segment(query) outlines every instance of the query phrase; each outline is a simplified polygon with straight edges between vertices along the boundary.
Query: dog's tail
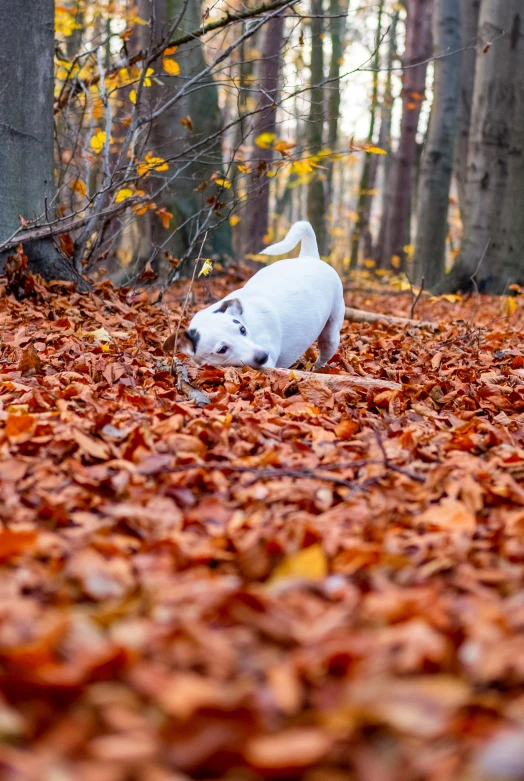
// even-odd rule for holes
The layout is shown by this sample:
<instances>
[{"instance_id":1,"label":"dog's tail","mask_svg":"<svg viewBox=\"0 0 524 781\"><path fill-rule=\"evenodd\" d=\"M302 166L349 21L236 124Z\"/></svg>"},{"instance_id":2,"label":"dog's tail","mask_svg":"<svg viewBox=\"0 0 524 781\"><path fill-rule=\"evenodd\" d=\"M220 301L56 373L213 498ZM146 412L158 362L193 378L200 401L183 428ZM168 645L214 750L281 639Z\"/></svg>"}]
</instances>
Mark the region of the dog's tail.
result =
<instances>
[{"instance_id":1,"label":"dog's tail","mask_svg":"<svg viewBox=\"0 0 524 781\"><path fill-rule=\"evenodd\" d=\"M285 254L294 249L299 242L301 242L301 248L299 256L305 256L319 258L319 252L316 237L313 229L310 223L306 221L300 221L293 224L286 236L282 241L265 248L260 254L264 254L272 256Z\"/></svg>"}]
</instances>

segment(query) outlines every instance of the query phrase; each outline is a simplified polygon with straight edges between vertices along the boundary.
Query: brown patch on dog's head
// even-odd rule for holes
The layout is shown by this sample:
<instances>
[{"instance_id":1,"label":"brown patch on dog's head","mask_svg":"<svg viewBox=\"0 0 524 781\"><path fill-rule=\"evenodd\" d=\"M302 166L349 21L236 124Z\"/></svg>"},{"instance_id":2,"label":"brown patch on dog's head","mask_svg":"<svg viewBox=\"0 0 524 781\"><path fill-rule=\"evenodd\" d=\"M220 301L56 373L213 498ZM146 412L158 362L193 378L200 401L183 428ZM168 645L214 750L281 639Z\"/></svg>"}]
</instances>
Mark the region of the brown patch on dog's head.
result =
<instances>
[{"instance_id":1,"label":"brown patch on dog's head","mask_svg":"<svg viewBox=\"0 0 524 781\"><path fill-rule=\"evenodd\" d=\"M242 304L238 299L234 298L224 300L218 308L213 312L218 313L223 313L227 312L232 315L240 316L243 312Z\"/></svg>"},{"instance_id":2,"label":"brown patch on dog's head","mask_svg":"<svg viewBox=\"0 0 524 781\"><path fill-rule=\"evenodd\" d=\"M196 329L191 329L179 333L178 338L178 343L177 347L178 351L188 355L195 354L200 337L200 332ZM166 352L173 352L175 347L176 333L172 333L165 341L163 347Z\"/></svg>"}]
</instances>

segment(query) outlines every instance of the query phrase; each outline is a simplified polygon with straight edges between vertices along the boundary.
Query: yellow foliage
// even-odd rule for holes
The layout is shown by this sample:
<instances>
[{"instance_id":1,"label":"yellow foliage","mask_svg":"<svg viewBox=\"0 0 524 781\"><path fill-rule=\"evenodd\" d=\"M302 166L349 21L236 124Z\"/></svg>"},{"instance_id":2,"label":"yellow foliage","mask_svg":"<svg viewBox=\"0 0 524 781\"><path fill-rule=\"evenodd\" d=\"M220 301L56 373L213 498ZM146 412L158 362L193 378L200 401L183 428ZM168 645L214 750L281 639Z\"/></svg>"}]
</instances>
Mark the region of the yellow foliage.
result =
<instances>
[{"instance_id":1,"label":"yellow foliage","mask_svg":"<svg viewBox=\"0 0 524 781\"><path fill-rule=\"evenodd\" d=\"M403 249L407 257L407 258L411 260L413 258L415 249L415 245L413 244L408 244L403 247Z\"/></svg>"},{"instance_id":2,"label":"yellow foliage","mask_svg":"<svg viewBox=\"0 0 524 781\"><path fill-rule=\"evenodd\" d=\"M132 89L129 94L129 98L131 103L134 104L136 104L137 100L137 94L135 89Z\"/></svg>"},{"instance_id":3,"label":"yellow foliage","mask_svg":"<svg viewBox=\"0 0 524 781\"><path fill-rule=\"evenodd\" d=\"M276 139L276 134L268 132L264 132L255 138L255 144L260 148L267 149L271 148L273 144Z\"/></svg>"},{"instance_id":4,"label":"yellow foliage","mask_svg":"<svg viewBox=\"0 0 524 781\"><path fill-rule=\"evenodd\" d=\"M215 180L215 184L224 188L227 189L231 188L231 182L230 182L226 179L222 178L218 178Z\"/></svg>"},{"instance_id":5,"label":"yellow foliage","mask_svg":"<svg viewBox=\"0 0 524 781\"><path fill-rule=\"evenodd\" d=\"M162 64L164 71L170 75L177 76L180 72L180 67L177 61L169 58L163 58Z\"/></svg>"},{"instance_id":6,"label":"yellow foliage","mask_svg":"<svg viewBox=\"0 0 524 781\"><path fill-rule=\"evenodd\" d=\"M393 268L398 269L399 269L401 264L401 260L400 256L396 255L393 255L391 259L391 264Z\"/></svg>"},{"instance_id":7,"label":"yellow foliage","mask_svg":"<svg viewBox=\"0 0 524 781\"><path fill-rule=\"evenodd\" d=\"M363 261L363 265L367 268L374 268L376 264L374 260L370 258L368 258Z\"/></svg>"},{"instance_id":8,"label":"yellow foliage","mask_svg":"<svg viewBox=\"0 0 524 781\"><path fill-rule=\"evenodd\" d=\"M133 196L133 191L129 188L121 188L116 194L115 199L115 203L119 203Z\"/></svg>"},{"instance_id":9,"label":"yellow foliage","mask_svg":"<svg viewBox=\"0 0 524 781\"><path fill-rule=\"evenodd\" d=\"M250 169L249 165L243 164L239 164L238 166L238 170L242 173L248 174L251 173L251 167Z\"/></svg>"},{"instance_id":10,"label":"yellow foliage","mask_svg":"<svg viewBox=\"0 0 524 781\"><path fill-rule=\"evenodd\" d=\"M98 154L102 151L105 145L106 141L106 132L99 129L91 139L90 144L94 152Z\"/></svg>"},{"instance_id":11,"label":"yellow foliage","mask_svg":"<svg viewBox=\"0 0 524 781\"><path fill-rule=\"evenodd\" d=\"M503 296L501 302L501 308L503 315L508 316L514 314L517 308L517 299L513 296Z\"/></svg>"},{"instance_id":12,"label":"yellow foliage","mask_svg":"<svg viewBox=\"0 0 524 781\"><path fill-rule=\"evenodd\" d=\"M73 191L78 193L80 195L85 198L87 193L86 192L86 186L85 182L81 179L75 179L70 182L70 187Z\"/></svg>"},{"instance_id":13,"label":"yellow foliage","mask_svg":"<svg viewBox=\"0 0 524 781\"><path fill-rule=\"evenodd\" d=\"M153 171L159 172L168 170L169 166L167 162L161 157L153 155L150 151L146 153L144 162L137 164L137 171L140 176L148 177Z\"/></svg>"},{"instance_id":14,"label":"yellow foliage","mask_svg":"<svg viewBox=\"0 0 524 781\"><path fill-rule=\"evenodd\" d=\"M268 583L274 583L285 578L302 578L312 580L322 580L327 576L328 572L327 561L321 544L315 544L298 552L298 553L283 560L279 566L274 571Z\"/></svg>"},{"instance_id":15,"label":"yellow foliage","mask_svg":"<svg viewBox=\"0 0 524 781\"><path fill-rule=\"evenodd\" d=\"M55 31L57 35L61 35L65 37L71 36L76 29L80 29L81 25L76 22L76 10L72 8L67 8L61 5L57 5L55 8Z\"/></svg>"},{"instance_id":16,"label":"yellow foliage","mask_svg":"<svg viewBox=\"0 0 524 781\"><path fill-rule=\"evenodd\" d=\"M368 153L380 155L387 155L387 151L381 148L374 146L365 146L363 150L367 152Z\"/></svg>"},{"instance_id":17,"label":"yellow foliage","mask_svg":"<svg viewBox=\"0 0 524 781\"><path fill-rule=\"evenodd\" d=\"M234 227L235 226L239 223L241 219L239 215L232 215L229 219L229 221L230 225Z\"/></svg>"},{"instance_id":18,"label":"yellow foliage","mask_svg":"<svg viewBox=\"0 0 524 781\"><path fill-rule=\"evenodd\" d=\"M210 259L206 259L203 264L198 276L199 278L201 275L208 276L213 269L213 265Z\"/></svg>"}]
</instances>

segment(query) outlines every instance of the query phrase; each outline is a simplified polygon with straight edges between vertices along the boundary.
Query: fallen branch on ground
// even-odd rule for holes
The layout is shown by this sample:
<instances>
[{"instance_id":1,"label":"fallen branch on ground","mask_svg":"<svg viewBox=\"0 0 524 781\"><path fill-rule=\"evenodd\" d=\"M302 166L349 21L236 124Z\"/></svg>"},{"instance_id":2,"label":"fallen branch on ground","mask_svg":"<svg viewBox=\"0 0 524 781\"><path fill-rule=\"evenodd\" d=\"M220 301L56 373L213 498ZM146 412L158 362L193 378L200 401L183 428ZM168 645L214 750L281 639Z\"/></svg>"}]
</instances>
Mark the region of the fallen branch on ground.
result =
<instances>
[{"instance_id":1,"label":"fallen branch on ground","mask_svg":"<svg viewBox=\"0 0 524 781\"><path fill-rule=\"evenodd\" d=\"M312 380L318 381L329 386L336 386L347 385L366 390L402 390L402 385L396 382L373 378L369 376L363 377L358 375L342 374L321 374L321 373L279 368L263 369L259 370L268 376L280 377L288 379L295 379L299 381Z\"/></svg>"},{"instance_id":2,"label":"fallen branch on ground","mask_svg":"<svg viewBox=\"0 0 524 781\"><path fill-rule=\"evenodd\" d=\"M345 312L345 319L351 322L362 323L384 323L389 325L393 325L415 327L430 329L434 331L439 329L438 324L428 321L421 321L408 318L389 315L372 313L362 310L346 307Z\"/></svg>"}]
</instances>

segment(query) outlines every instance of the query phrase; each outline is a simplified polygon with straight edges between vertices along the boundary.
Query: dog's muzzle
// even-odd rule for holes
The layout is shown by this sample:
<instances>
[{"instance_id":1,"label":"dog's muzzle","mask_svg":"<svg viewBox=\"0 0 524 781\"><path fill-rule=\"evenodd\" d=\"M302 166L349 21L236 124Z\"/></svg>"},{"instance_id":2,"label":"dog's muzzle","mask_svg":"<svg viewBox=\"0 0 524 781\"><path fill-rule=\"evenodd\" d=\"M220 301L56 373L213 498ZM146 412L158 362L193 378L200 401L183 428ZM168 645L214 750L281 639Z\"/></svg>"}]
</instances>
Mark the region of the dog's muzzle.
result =
<instances>
[{"instance_id":1,"label":"dog's muzzle","mask_svg":"<svg viewBox=\"0 0 524 781\"><path fill-rule=\"evenodd\" d=\"M265 364L268 359L269 355L267 352L261 351L256 351L254 355L254 362L257 366L261 366Z\"/></svg>"}]
</instances>

